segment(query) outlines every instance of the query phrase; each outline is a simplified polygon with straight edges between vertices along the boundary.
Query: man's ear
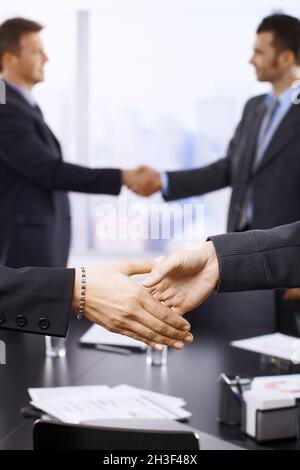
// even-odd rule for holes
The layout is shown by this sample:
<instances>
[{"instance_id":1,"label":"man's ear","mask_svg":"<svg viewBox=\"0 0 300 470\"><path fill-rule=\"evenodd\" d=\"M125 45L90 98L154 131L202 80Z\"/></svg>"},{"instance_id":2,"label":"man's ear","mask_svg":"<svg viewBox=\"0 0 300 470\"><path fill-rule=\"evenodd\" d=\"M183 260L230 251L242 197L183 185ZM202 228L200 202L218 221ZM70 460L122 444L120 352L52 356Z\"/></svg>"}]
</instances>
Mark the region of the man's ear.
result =
<instances>
[{"instance_id":1,"label":"man's ear","mask_svg":"<svg viewBox=\"0 0 300 470\"><path fill-rule=\"evenodd\" d=\"M286 49L280 53L280 61L282 65L288 68L294 66L292 65L296 65L296 59L295 55L292 50Z\"/></svg>"},{"instance_id":2,"label":"man's ear","mask_svg":"<svg viewBox=\"0 0 300 470\"><path fill-rule=\"evenodd\" d=\"M2 71L4 72L5 70L15 66L17 63L19 59L19 58L15 52L9 51L5 51L2 56Z\"/></svg>"}]
</instances>

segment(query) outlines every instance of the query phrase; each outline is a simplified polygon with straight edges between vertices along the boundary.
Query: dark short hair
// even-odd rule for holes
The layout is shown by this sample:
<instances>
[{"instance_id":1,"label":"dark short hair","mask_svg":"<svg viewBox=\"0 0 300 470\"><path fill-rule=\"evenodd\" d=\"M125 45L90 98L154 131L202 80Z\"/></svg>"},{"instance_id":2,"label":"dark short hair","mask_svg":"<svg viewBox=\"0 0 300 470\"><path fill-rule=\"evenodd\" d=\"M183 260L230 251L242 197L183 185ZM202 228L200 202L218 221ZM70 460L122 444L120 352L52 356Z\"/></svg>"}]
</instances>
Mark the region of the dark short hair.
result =
<instances>
[{"instance_id":1,"label":"dark short hair","mask_svg":"<svg viewBox=\"0 0 300 470\"><path fill-rule=\"evenodd\" d=\"M257 33L266 32L272 32L274 35L274 45L279 51L286 50L291 50L294 54L297 65L300 65L300 21L298 18L283 14L274 14L264 18L260 24L257 29Z\"/></svg>"},{"instance_id":2,"label":"dark short hair","mask_svg":"<svg viewBox=\"0 0 300 470\"><path fill-rule=\"evenodd\" d=\"M17 52L19 47L21 38L24 34L41 31L44 27L42 25L34 21L29 20L22 18L13 18L3 22L0 26L0 73L2 70L2 61L4 53L8 51L13 52Z\"/></svg>"}]
</instances>

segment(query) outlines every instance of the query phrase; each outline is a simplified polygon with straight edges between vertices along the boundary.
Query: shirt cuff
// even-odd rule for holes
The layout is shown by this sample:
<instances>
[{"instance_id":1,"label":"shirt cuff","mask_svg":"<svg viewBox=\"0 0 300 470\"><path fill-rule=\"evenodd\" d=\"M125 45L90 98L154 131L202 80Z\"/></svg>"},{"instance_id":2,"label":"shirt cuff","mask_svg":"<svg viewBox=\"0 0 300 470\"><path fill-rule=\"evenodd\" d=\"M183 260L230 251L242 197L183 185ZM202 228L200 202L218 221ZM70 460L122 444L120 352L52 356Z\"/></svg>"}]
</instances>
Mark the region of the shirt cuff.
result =
<instances>
[{"instance_id":1,"label":"shirt cuff","mask_svg":"<svg viewBox=\"0 0 300 470\"><path fill-rule=\"evenodd\" d=\"M163 196L167 196L169 191L169 181L168 176L166 172L161 172L162 191Z\"/></svg>"}]
</instances>

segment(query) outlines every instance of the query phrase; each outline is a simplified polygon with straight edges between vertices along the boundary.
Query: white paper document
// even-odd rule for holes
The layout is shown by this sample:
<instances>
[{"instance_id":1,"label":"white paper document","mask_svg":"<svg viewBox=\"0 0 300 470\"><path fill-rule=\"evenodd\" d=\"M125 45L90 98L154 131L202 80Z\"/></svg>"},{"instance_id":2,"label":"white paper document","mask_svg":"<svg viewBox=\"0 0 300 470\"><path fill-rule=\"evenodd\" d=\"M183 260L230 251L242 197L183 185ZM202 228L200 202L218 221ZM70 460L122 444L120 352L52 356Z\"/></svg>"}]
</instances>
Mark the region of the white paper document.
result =
<instances>
[{"instance_id":1,"label":"white paper document","mask_svg":"<svg viewBox=\"0 0 300 470\"><path fill-rule=\"evenodd\" d=\"M74 398L91 397L89 396L99 395L100 392L103 393L110 391L110 387L106 385L101 386L98 385L94 386L79 386L59 387L29 388L28 390L31 400L37 401L40 400L57 400L61 399L65 400L66 396Z\"/></svg>"},{"instance_id":2,"label":"white paper document","mask_svg":"<svg viewBox=\"0 0 300 470\"><path fill-rule=\"evenodd\" d=\"M136 348L143 350L145 350L147 346L145 343L123 335L111 332L98 325L92 325L87 331L80 339L80 344L89 345L108 345L125 347Z\"/></svg>"},{"instance_id":3,"label":"white paper document","mask_svg":"<svg viewBox=\"0 0 300 470\"><path fill-rule=\"evenodd\" d=\"M279 333L275 333L273 334L265 335L257 337L241 340L234 341L230 343L232 346L256 352L278 358L288 360L296 364L300 362L300 339L296 337L289 336Z\"/></svg>"},{"instance_id":4,"label":"white paper document","mask_svg":"<svg viewBox=\"0 0 300 470\"><path fill-rule=\"evenodd\" d=\"M167 419L176 420L186 419L192 415L182 407L185 403L182 398L171 396L136 388L124 384L112 388L105 386L71 387L59 387L43 389L29 389L29 393L32 400L31 404L59 420L65 422L77 424L84 421L99 419Z\"/></svg>"},{"instance_id":5,"label":"white paper document","mask_svg":"<svg viewBox=\"0 0 300 470\"><path fill-rule=\"evenodd\" d=\"M186 402L181 398L180 398L165 394L161 394L159 393L146 390L143 390L143 394L148 396L149 398L153 397L157 403L168 406L181 407L185 406ZM124 384L117 386L114 389L124 396L128 395L132 396L134 395L138 395L141 393L141 389L131 386Z\"/></svg>"}]
</instances>

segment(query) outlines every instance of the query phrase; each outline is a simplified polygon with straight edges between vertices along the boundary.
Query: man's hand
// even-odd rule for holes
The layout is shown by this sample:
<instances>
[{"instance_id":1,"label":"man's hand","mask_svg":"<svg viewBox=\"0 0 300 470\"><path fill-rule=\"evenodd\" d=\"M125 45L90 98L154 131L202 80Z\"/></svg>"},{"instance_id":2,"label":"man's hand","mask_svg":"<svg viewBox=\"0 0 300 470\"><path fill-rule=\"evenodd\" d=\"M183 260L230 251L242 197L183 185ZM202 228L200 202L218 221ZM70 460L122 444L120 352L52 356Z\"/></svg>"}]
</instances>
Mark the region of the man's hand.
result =
<instances>
[{"instance_id":1,"label":"man's hand","mask_svg":"<svg viewBox=\"0 0 300 470\"><path fill-rule=\"evenodd\" d=\"M193 338L189 331L190 327L189 323L150 295L144 288L128 277L132 275L150 272L153 265L152 261L126 261L122 262L107 264L92 268L86 268L86 296L85 315L90 321L98 324L110 331L123 334L144 342L157 349L161 349L163 344L178 349L183 349L184 341L191 342ZM81 276L80 270L76 270L73 301L72 308L77 309L79 304Z\"/></svg>"},{"instance_id":2,"label":"man's hand","mask_svg":"<svg viewBox=\"0 0 300 470\"><path fill-rule=\"evenodd\" d=\"M152 168L147 166L140 166L135 169L131 170L123 170L123 184L137 194L143 196L149 196L162 189L161 177L159 172Z\"/></svg>"},{"instance_id":3,"label":"man's hand","mask_svg":"<svg viewBox=\"0 0 300 470\"><path fill-rule=\"evenodd\" d=\"M196 248L175 252L165 258L158 259L150 274L146 277L142 283L143 286L148 288L153 297L172 309L176 313L181 315L190 311L204 301L215 289L217 285L219 277L219 267L215 249L212 242L206 242Z\"/></svg>"},{"instance_id":4,"label":"man's hand","mask_svg":"<svg viewBox=\"0 0 300 470\"><path fill-rule=\"evenodd\" d=\"M285 289L283 297L284 300L291 301L300 301L300 288L291 288L289 289Z\"/></svg>"}]
</instances>

